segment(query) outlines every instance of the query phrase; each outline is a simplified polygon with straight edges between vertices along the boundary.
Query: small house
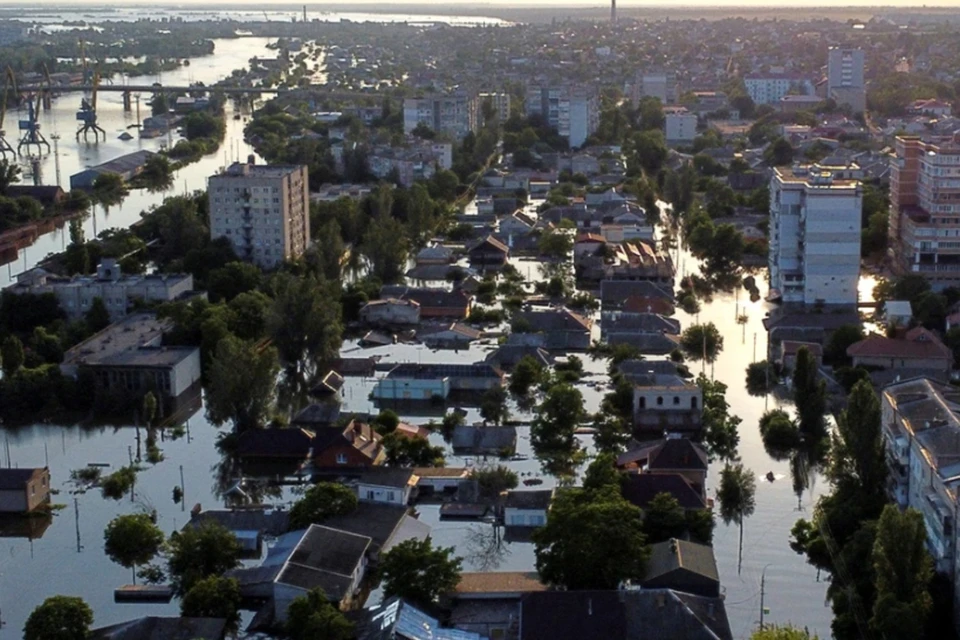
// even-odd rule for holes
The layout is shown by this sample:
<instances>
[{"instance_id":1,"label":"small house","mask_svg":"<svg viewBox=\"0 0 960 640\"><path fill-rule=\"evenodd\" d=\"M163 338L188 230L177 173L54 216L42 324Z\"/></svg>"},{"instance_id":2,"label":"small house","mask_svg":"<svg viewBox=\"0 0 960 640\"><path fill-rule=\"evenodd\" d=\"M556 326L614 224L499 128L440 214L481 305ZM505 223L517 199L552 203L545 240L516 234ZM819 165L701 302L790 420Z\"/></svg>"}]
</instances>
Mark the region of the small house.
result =
<instances>
[{"instance_id":1,"label":"small house","mask_svg":"<svg viewBox=\"0 0 960 640\"><path fill-rule=\"evenodd\" d=\"M540 527L546 525L547 515L555 493L553 489L545 490L513 490L508 492L504 505L504 524L508 527Z\"/></svg>"},{"instance_id":2,"label":"small house","mask_svg":"<svg viewBox=\"0 0 960 640\"><path fill-rule=\"evenodd\" d=\"M0 513L29 513L49 503L50 499L50 477L49 468L0 469Z\"/></svg>"},{"instance_id":3,"label":"small house","mask_svg":"<svg viewBox=\"0 0 960 640\"><path fill-rule=\"evenodd\" d=\"M381 464L385 455L381 436L368 424L354 420L344 427L329 427L318 429L313 440L313 461L315 468L340 470L351 469L362 469Z\"/></svg>"},{"instance_id":4,"label":"small house","mask_svg":"<svg viewBox=\"0 0 960 640\"><path fill-rule=\"evenodd\" d=\"M713 549L711 546L683 540L673 539L651 545L651 553L647 562L645 574L640 584L645 589L671 589L676 591L714 598L720 597L720 580Z\"/></svg>"},{"instance_id":5,"label":"small house","mask_svg":"<svg viewBox=\"0 0 960 640\"><path fill-rule=\"evenodd\" d=\"M501 267L506 263L509 256L509 248L503 243L492 236L488 235L472 244L467 251L470 264L475 267L490 269L497 269Z\"/></svg>"},{"instance_id":6,"label":"small house","mask_svg":"<svg viewBox=\"0 0 960 640\"><path fill-rule=\"evenodd\" d=\"M634 427L638 438L650 437L664 432L679 433L690 436L699 434L702 424L703 392L699 385L687 381L676 375L653 373L646 375L633 375L634 389Z\"/></svg>"},{"instance_id":7,"label":"small house","mask_svg":"<svg viewBox=\"0 0 960 640\"><path fill-rule=\"evenodd\" d=\"M232 532L240 544L242 552L246 555L260 555L264 536L276 537L286 532L289 527L289 511L268 511L263 508L256 508L203 511L198 503L191 511L191 518L183 529L198 528L208 523L215 523Z\"/></svg>"},{"instance_id":8,"label":"small house","mask_svg":"<svg viewBox=\"0 0 960 640\"><path fill-rule=\"evenodd\" d=\"M591 319L564 308L539 311L523 311L515 314L515 318L524 325L527 333L542 333L544 337L544 347L548 350L587 350L591 344L591 332L593 324Z\"/></svg>"},{"instance_id":9,"label":"small house","mask_svg":"<svg viewBox=\"0 0 960 640\"><path fill-rule=\"evenodd\" d=\"M358 498L362 501L384 503L405 506L411 501L419 479L411 468L393 467L381 467L368 470L361 475L357 481L356 488Z\"/></svg>"},{"instance_id":10,"label":"small house","mask_svg":"<svg viewBox=\"0 0 960 640\"><path fill-rule=\"evenodd\" d=\"M404 600L394 596L379 604L358 612L355 619L354 637L358 640L485 640L486 636L477 633L456 629L443 628L438 619L415 607Z\"/></svg>"},{"instance_id":11,"label":"small house","mask_svg":"<svg viewBox=\"0 0 960 640\"><path fill-rule=\"evenodd\" d=\"M682 508L689 511L703 510L707 508L707 503L703 496L684 476L677 473L631 473L626 475L622 488L623 497L632 504L642 509L647 509L656 496L662 493L667 493L676 498Z\"/></svg>"},{"instance_id":12,"label":"small house","mask_svg":"<svg viewBox=\"0 0 960 640\"><path fill-rule=\"evenodd\" d=\"M434 265L445 265L450 264L453 260L453 254L450 248L440 245L432 245L422 249L416 254L415 261L417 266Z\"/></svg>"},{"instance_id":13,"label":"small house","mask_svg":"<svg viewBox=\"0 0 960 640\"><path fill-rule=\"evenodd\" d=\"M417 325L420 320L420 304L414 300L407 300L392 298L374 300L369 302L360 309L360 320L366 324L379 326L410 325Z\"/></svg>"},{"instance_id":14,"label":"small house","mask_svg":"<svg viewBox=\"0 0 960 640\"><path fill-rule=\"evenodd\" d=\"M470 469L463 467L415 467L412 472L419 478L417 487L419 496L423 497L435 494L451 494L458 491L461 483L470 477Z\"/></svg>"},{"instance_id":15,"label":"small house","mask_svg":"<svg viewBox=\"0 0 960 640\"><path fill-rule=\"evenodd\" d=\"M672 435L666 439L647 443L617 456L617 467L627 470L636 470L642 473L658 473L677 474L683 476L691 486L695 490L704 498L709 459L707 453L702 446L688 439Z\"/></svg>"},{"instance_id":16,"label":"small house","mask_svg":"<svg viewBox=\"0 0 960 640\"><path fill-rule=\"evenodd\" d=\"M953 365L953 355L951 350L931 331L921 326L910 330L901 338L889 338L877 335L872 335L848 347L847 354L853 361L853 366L871 366L892 369L910 369L936 372L946 375Z\"/></svg>"},{"instance_id":17,"label":"small house","mask_svg":"<svg viewBox=\"0 0 960 640\"><path fill-rule=\"evenodd\" d=\"M336 402L323 402L310 404L298 413L291 422L291 426L298 427L313 431L332 426L339 420L341 412L341 405Z\"/></svg>"},{"instance_id":18,"label":"small house","mask_svg":"<svg viewBox=\"0 0 960 640\"><path fill-rule=\"evenodd\" d=\"M513 214L502 219L499 223L499 234L505 237L526 235L532 232L537 221L522 211L518 211Z\"/></svg>"},{"instance_id":19,"label":"small house","mask_svg":"<svg viewBox=\"0 0 960 640\"><path fill-rule=\"evenodd\" d=\"M199 617L166 617L148 616L91 630L86 640L223 640L227 633L227 620L223 618Z\"/></svg>"},{"instance_id":20,"label":"small house","mask_svg":"<svg viewBox=\"0 0 960 640\"><path fill-rule=\"evenodd\" d=\"M892 300L884 302L884 320L887 325L903 327L908 327L913 316L912 307L910 301L906 300Z\"/></svg>"},{"instance_id":21,"label":"small house","mask_svg":"<svg viewBox=\"0 0 960 640\"><path fill-rule=\"evenodd\" d=\"M806 348L813 357L818 368L821 366L823 357L823 347L819 343L787 340L783 340L780 346L780 355L777 361L783 369L787 371L793 371L796 366L798 352L802 348Z\"/></svg>"},{"instance_id":22,"label":"small house","mask_svg":"<svg viewBox=\"0 0 960 640\"><path fill-rule=\"evenodd\" d=\"M421 329L419 336L424 345L432 349L464 349L469 348L470 344L481 337L482 332L465 324L455 322L448 325Z\"/></svg>"},{"instance_id":23,"label":"small house","mask_svg":"<svg viewBox=\"0 0 960 640\"><path fill-rule=\"evenodd\" d=\"M517 437L516 427L510 426L500 426L458 425L454 430L452 438L452 445L455 455L500 455L506 452L512 453L516 451Z\"/></svg>"}]
</instances>

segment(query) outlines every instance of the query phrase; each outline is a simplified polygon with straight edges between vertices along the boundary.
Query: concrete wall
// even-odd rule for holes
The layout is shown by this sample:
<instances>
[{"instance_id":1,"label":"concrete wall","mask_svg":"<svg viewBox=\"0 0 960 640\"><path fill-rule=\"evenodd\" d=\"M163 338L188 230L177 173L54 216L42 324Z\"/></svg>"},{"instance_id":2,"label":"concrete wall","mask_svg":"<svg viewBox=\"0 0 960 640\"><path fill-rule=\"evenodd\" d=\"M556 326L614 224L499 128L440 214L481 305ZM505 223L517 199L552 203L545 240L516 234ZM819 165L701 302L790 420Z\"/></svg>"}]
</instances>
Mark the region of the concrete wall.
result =
<instances>
[{"instance_id":1,"label":"concrete wall","mask_svg":"<svg viewBox=\"0 0 960 640\"><path fill-rule=\"evenodd\" d=\"M360 483L357 487L358 498L363 501L391 504L405 506L409 501L411 489L409 486L402 489L394 487L385 487L376 485Z\"/></svg>"}]
</instances>

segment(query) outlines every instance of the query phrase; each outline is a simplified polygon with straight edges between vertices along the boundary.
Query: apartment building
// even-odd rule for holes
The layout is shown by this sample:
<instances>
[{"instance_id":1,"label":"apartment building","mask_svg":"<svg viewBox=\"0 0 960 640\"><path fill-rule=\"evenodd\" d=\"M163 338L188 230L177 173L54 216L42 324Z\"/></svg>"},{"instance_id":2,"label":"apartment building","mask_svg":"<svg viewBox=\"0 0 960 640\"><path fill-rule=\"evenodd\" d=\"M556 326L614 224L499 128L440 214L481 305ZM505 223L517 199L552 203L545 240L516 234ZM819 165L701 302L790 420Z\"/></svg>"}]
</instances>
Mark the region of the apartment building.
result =
<instances>
[{"instance_id":1,"label":"apartment building","mask_svg":"<svg viewBox=\"0 0 960 640\"><path fill-rule=\"evenodd\" d=\"M960 565L958 561L958 536L956 515L960 499L960 395L955 387L939 384L925 378L917 378L889 385L882 391L882 433L888 468L887 492L901 509L914 508L922 514L926 527L927 545L937 571L949 575L955 585L955 594L960 594Z\"/></svg>"},{"instance_id":2,"label":"apartment building","mask_svg":"<svg viewBox=\"0 0 960 640\"><path fill-rule=\"evenodd\" d=\"M864 88L864 52L860 49L841 47L832 47L828 53L828 90L839 88Z\"/></svg>"},{"instance_id":3,"label":"apartment building","mask_svg":"<svg viewBox=\"0 0 960 640\"><path fill-rule=\"evenodd\" d=\"M104 258L98 266L96 275L76 275L72 277L56 276L41 268L36 268L18 275L16 283L4 290L14 294L36 294L53 293L57 298L63 311L70 320L80 319L90 310L96 297L104 302L112 320L116 321L127 315L135 306L137 302L169 302L186 295L193 290L193 276L189 274L123 274L120 266L114 258Z\"/></svg>"},{"instance_id":4,"label":"apartment building","mask_svg":"<svg viewBox=\"0 0 960 640\"><path fill-rule=\"evenodd\" d=\"M764 74L748 74L744 79L747 93L756 105L767 104L778 104L783 97L792 93L802 95L811 95L815 93L814 85L809 79L795 74L777 73L768 73Z\"/></svg>"},{"instance_id":5,"label":"apartment building","mask_svg":"<svg viewBox=\"0 0 960 640\"><path fill-rule=\"evenodd\" d=\"M840 305L855 305L857 301L861 239L862 184L857 180L836 175L827 168L818 165L806 166L796 165L788 168L777 168L771 180L769 263L771 297L778 297L785 303Z\"/></svg>"},{"instance_id":6,"label":"apartment building","mask_svg":"<svg viewBox=\"0 0 960 640\"><path fill-rule=\"evenodd\" d=\"M308 173L307 166L279 165L262 165L234 163L224 171L208 178L211 238L227 237L238 256L265 269L275 268L284 261L297 258L304 252L310 240Z\"/></svg>"},{"instance_id":7,"label":"apartment building","mask_svg":"<svg viewBox=\"0 0 960 640\"><path fill-rule=\"evenodd\" d=\"M410 134L420 123L438 133L446 133L456 138L461 139L478 128L478 101L476 96L463 91L459 91L448 94L441 94L417 98L405 98L403 107L404 125L404 133Z\"/></svg>"},{"instance_id":8,"label":"apartment building","mask_svg":"<svg viewBox=\"0 0 960 640\"><path fill-rule=\"evenodd\" d=\"M483 92L478 95L478 103L480 106L482 115L482 106L485 102L489 101L496 113L496 118L498 122L502 122L506 120L510 117L511 103L510 94L505 92ZM485 124L483 121L479 124Z\"/></svg>"},{"instance_id":9,"label":"apartment building","mask_svg":"<svg viewBox=\"0 0 960 640\"><path fill-rule=\"evenodd\" d=\"M698 116L682 107L669 107L664 109L665 121L665 138L668 143L672 144L692 142L697 135Z\"/></svg>"},{"instance_id":10,"label":"apartment building","mask_svg":"<svg viewBox=\"0 0 960 640\"><path fill-rule=\"evenodd\" d=\"M638 72L632 85L630 93L634 108L638 105L640 99L646 97L653 97L659 99L663 105L675 104L679 98L678 86L675 74L669 71L649 71L645 72Z\"/></svg>"},{"instance_id":11,"label":"apartment building","mask_svg":"<svg viewBox=\"0 0 960 640\"><path fill-rule=\"evenodd\" d=\"M581 147L589 136L595 132L599 125L599 97L595 88L569 85L554 86L530 85L527 90L526 103L526 111L528 115L537 114L543 115L549 124L557 129L559 134L567 139L571 148Z\"/></svg>"},{"instance_id":12,"label":"apartment building","mask_svg":"<svg viewBox=\"0 0 960 640\"><path fill-rule=\"evenodd\" d=\"M936 290L960 283L960 133L951 137L927 141L918 137L906 136L897 137L895 143L895 157L891 162L889 250L893 268L897 274L918 273L925 275Z\"/></svg>"}]
</instances>

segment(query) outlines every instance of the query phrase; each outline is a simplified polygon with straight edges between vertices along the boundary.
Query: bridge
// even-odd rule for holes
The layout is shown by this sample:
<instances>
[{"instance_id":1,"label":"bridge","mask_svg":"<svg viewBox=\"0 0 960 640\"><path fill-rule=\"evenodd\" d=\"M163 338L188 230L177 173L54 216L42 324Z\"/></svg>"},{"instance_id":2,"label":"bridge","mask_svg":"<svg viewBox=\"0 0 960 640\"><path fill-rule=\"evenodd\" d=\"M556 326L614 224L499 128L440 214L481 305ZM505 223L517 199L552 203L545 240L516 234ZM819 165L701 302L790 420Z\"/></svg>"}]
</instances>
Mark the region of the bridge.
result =
<instances>
[{"instance_id":1,"label":"bridge","mask_svg":"<svg viewBox=\"0 0 960 640\"><path fill-rule=\"evenodd\" d=\"M120 85L102 84L97 87L98 92L142 93L159 92L221 92L227 94L249 94L253 93L268 94L280 94L292 91L292 89L281 88L249 87L199 86L136 85ZM18 87L20 92L24 93L51 92L56 93L79 92L93 92L94 85L84 84L82 85L56 85L49 87L42 85L27 85Z\"/></svg>"}]
</instances>

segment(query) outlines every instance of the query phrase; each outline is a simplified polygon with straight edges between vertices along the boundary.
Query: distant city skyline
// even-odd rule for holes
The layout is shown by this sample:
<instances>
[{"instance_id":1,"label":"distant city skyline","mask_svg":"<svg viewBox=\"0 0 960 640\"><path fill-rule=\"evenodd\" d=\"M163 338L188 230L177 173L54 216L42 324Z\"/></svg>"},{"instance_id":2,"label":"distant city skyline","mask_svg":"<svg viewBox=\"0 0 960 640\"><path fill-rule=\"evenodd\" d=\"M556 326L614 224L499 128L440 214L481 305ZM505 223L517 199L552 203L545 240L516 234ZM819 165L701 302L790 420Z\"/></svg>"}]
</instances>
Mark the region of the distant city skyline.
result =
<instances>
[{"instance_id":1,"label":"distant city skyline","mask_svg":"<svg viewBox=\"0 0 960 640\"><path fill-rule=\"evenodd\" d=\"M841 10L846 7L867 8L929 8L933 9L956 8L960 13L960 0L845 0L840 3L832 3L827 0L816 0L812 3L795 0L776 2L769 0L679 0L675 1L657 0L619 0L617 6L622 15L629 15L630 9L645 8L673 9L687 7L710 7L718 9L759 8L817 9L822 8ZM532 8L536 7L594 9L609 8L611 3L586 0L450 0L439 6L428 0L411 0L390 5L382 0L326 0L322 3L306 2L308 9L323 10L330 8L351 8L359 11L384 10L393 7L398 11L406 7L435 7L437 13L449 12L449 8L468 7L475 11L484 7L499 8ZM304 4L285 0L178 0L169 2L150 0L62 0L51 3L50 7L61 6L107 7L148 4L165 7L176 6L241 6L248 5L260 8L291 9ZM0 0L0 8L34 8L35 4L16 0L12 1Z\"/></svg>"}]
</instances>

